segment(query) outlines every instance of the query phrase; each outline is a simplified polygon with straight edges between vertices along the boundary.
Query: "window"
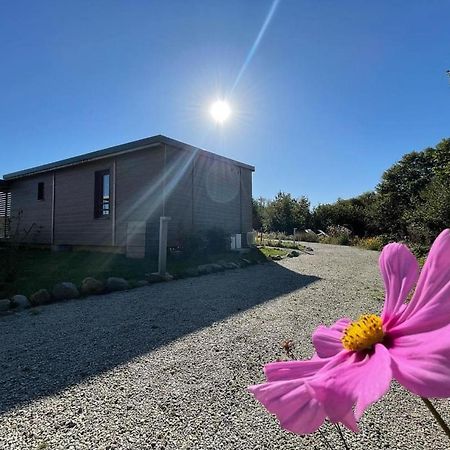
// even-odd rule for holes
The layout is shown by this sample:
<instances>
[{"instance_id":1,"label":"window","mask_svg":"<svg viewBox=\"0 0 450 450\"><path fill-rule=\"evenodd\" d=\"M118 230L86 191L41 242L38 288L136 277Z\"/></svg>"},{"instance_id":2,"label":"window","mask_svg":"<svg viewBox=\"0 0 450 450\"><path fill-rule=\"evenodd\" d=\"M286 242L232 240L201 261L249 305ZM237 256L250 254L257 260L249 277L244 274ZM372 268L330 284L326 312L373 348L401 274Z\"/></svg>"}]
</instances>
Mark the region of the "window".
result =
<instances>
[{"instance_id":1,"label":"window","mask_svg":"<svg viewBox=\"0 0 450 450\"><path fill-rule=\"evenodd\" d=\"M94 207L94 217L97 218L109 217L110 213L110 174L109 170L104 170L95 172L95 184Z\"/></svg>"},{"instance_id":2,"label":"window","mask_svg":"<svg viewBox=\"0 0 450 450\"><path fill-rule=\"evenodd\" d=\"M40 182L38 183L37 198L39 200L44 200L44 182Z\"/></svg>"}]
</instances>

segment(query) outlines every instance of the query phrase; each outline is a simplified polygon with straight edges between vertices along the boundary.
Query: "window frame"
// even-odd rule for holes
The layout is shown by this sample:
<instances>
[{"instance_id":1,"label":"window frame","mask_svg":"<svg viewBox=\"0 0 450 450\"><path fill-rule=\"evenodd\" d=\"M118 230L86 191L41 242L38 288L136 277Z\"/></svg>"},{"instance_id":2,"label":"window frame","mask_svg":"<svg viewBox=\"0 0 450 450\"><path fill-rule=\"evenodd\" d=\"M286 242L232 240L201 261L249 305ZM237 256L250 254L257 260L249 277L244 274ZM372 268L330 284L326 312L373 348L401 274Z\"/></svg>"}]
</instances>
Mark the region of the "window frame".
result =
<instances>
[{"instance_id":1,"label":"window frame","mask_svg":"<svg viewBox=\"0 0 450 450\"><path fill-rule=\"evenodd\" d=\"M45 182L38 182L37 187L37 200L40 201L45 201Z\"/></svg>"},{"instance_id":2,"label":"window frame","mask_svg":"<svg viewBox=\"0 0 450 450\"><path fill-rule=\"evenodd\" d=\"M94 219L109 219L111 214L111 173L110 169L101 170L95 171L94 176ZM104 180L105 175L109 177L107 199L108 208L107 209L108 213L105 215L105 203Z\"/></svg>"}]
</instances>

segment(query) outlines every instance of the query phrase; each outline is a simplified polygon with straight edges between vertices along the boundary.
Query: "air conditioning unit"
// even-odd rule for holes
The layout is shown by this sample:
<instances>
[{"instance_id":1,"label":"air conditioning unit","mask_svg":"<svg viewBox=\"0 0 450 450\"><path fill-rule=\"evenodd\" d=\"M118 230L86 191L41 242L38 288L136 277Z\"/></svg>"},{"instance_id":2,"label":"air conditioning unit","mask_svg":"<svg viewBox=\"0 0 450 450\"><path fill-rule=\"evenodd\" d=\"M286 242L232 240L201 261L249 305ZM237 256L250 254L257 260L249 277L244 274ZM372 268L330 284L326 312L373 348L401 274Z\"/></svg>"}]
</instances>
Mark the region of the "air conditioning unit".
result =
<instances>
[{"instance_id":1,"label":"air conditioning unit","mask_svg":"<svg viewBox=\"0 0 450 450\"><path fill-rule=\"evenodd\" d=\"M230 239L231 245L231 250L238 250L242 248L242 238L241 234L234 234L233 236L232 234Z\"/></svg>"}]
</instances>

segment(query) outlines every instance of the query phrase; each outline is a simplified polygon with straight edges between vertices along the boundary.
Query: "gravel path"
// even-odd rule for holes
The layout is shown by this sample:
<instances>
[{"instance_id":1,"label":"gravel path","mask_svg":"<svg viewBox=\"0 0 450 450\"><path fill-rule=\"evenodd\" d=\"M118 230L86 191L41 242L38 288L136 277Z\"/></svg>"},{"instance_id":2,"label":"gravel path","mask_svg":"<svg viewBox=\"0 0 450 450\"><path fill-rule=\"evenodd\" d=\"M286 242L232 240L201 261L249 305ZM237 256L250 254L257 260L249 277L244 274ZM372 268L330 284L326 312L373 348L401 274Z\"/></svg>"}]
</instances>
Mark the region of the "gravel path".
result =
<instances>
[{"instance_id":1,"label":"gravel path","mask_svg":"<svg viewBox=\"0 0 450 450\"><path fill-rule=\"evenodd\" d=\"M263 380L262 365L283 355L279 344L286 339L294 339L298 344L297 353L304 358L313 353L309 335L319 323L329 324L345 315L356 318L361 312L379 312L381 284L377 266L377 253L351 248L313 244L314 255L303 255L297 258L196 278L155 285L126 292L49 305L36 315L26 312L0 318L0 448L25 450L164 449L325 449L319 434L303 437L281 431L276 421L246 391L246 385ZM345 432L352 449L445 449L445 437L431 419L421 402L394 384L389 394L369 409L360 423L362 432L357 435ZM437 404L448 421L449 402ZM336 438L333 448L344 448ZM327 429L329 437L335 436L333 430Z\"/></svg>"}]
</instances>

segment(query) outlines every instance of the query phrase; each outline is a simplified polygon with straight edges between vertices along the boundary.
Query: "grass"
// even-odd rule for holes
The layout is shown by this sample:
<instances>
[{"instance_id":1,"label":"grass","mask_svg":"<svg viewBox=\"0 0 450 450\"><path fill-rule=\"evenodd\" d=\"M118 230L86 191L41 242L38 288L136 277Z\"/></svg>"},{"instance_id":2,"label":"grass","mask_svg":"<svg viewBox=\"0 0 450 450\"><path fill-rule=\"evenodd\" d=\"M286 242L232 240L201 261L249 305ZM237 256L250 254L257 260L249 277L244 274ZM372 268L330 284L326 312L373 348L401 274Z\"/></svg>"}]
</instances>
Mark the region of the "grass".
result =
<instances>
[{"instance_id":1,"label":"grass","mask_svg":"<svg viewBox=\"0 0 450 450\"><path fill-rule=\"evenodd\" d=\"M80 251L55 253L48 250L23 248L17 251L17 270L15 280L4 282L0 289L7 297L18 293L28 296L40 289L46 289L50 291L57 282L70 281L79 286L84 278L90 276L102 280L112 276L125 278L132 286L139 280L145 279L145 274L157 271L157 262L153 259L128 259L125 255L97 252ZM265 252L253 248L249 253L241 254L234 252L229 252L211 255L206 255L187 258L175 258L168 256L168 272L177 276L187 269L199 265L222 260L228 262L240 262L243 257L251 262L266 261ZM5 259L1 255L2 250L0 248L0 280L5 279L2 275L7 268L1 266Z\"/></svg>"},{"instance_id":2,"label":"grass","mask_svg":"<svg viewBox=\"0 0 450 450\"><path fill-rule=\"evenodd\" d=\"M261 253L265 255L267 257L277 256L281 256L286 255L286 251L280 250L275 248L265 247L260 247L259 249Z\"/></svg>"}]
</instances>

